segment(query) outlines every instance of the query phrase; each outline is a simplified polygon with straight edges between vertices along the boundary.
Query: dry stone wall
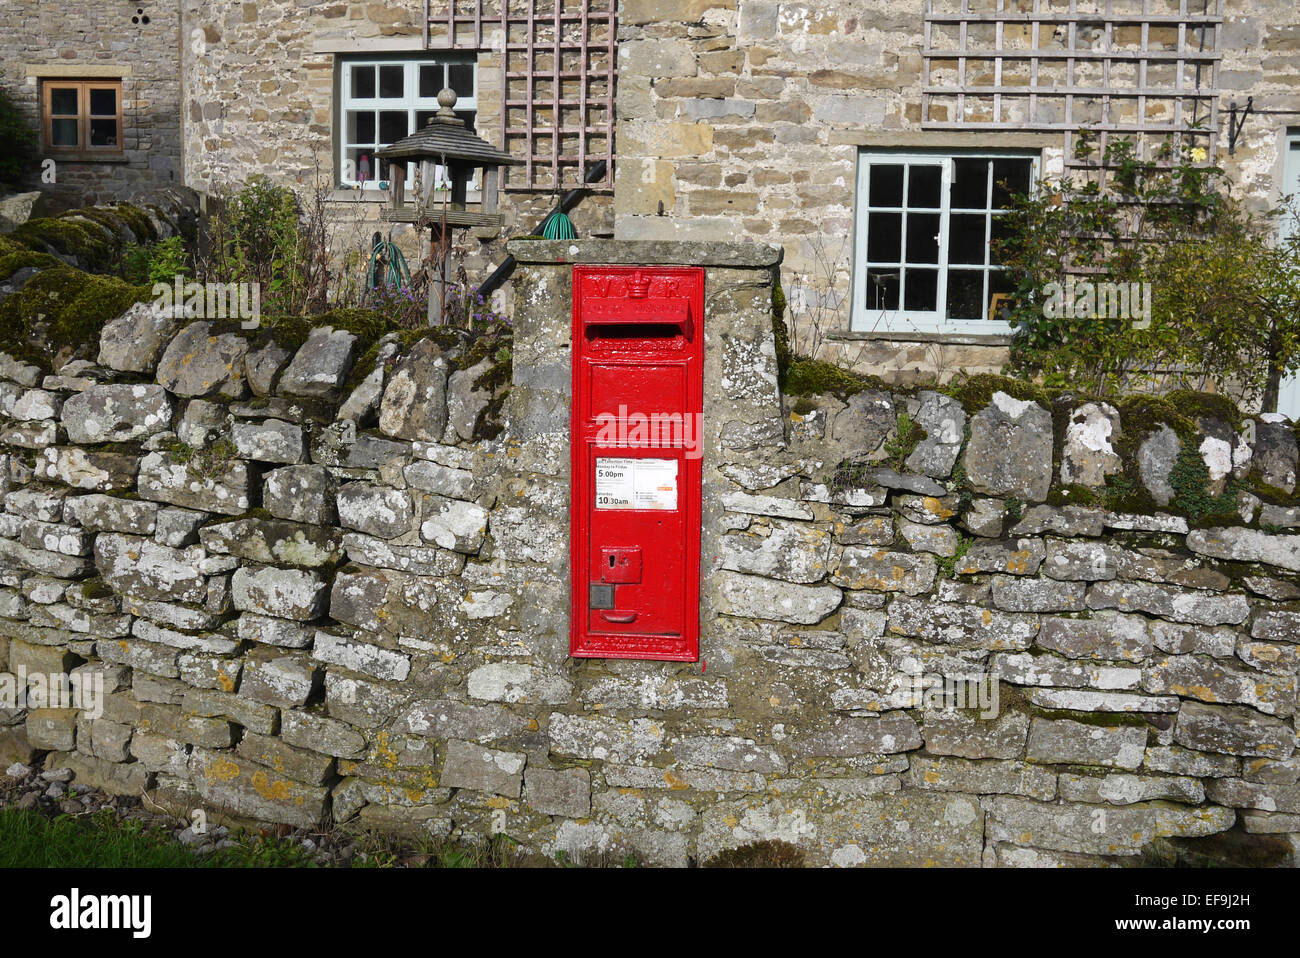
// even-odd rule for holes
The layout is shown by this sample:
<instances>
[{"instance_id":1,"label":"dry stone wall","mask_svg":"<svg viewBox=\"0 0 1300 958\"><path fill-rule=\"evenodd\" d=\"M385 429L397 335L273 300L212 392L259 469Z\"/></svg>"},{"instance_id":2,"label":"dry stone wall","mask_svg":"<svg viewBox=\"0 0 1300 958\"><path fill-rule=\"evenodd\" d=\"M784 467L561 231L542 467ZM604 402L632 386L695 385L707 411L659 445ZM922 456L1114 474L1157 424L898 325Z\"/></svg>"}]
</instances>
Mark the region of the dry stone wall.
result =
<instances>
[{"instance_id":1,"label":"dry stone wall","mask_svg":"<svg viewBox=\"0 0 1300 958\"><path fill-rule=\"evenodd\" d=\"M480 840L499 830L546 854L632 854L645 863L681 865L769 837L798 844L816 865L1076 865L1132 863L1171 853L1169 842L1254 841L1275 865L1293 863L1300 834L1300 756L1295 755L1300 577L1295 431L1286 421L1237 422L1222 404L1095 403L1008 382L977 380L952 394L871 389L808 397L782 396L770 314L776 247L515 242L517 308L509 389L496 436L485 426L502 394L482 378L492 364L430 340L380 343L374 369L354 369L360 349L349 332L317 330L295 349L201 322L186 326L141 307L105 328L99 360L50 374L0 356L4 505L0 518L0 689L65 675L104 691L101 709L53 708L37 699L0 711L0 759L73 769L77 781L133 795L152 788L189 806L308 828L327 820ZM706 270L702 662L685 664L568 658L569 346L571 267L577 262L698 264Z\"/></svg>"}]
</instances>

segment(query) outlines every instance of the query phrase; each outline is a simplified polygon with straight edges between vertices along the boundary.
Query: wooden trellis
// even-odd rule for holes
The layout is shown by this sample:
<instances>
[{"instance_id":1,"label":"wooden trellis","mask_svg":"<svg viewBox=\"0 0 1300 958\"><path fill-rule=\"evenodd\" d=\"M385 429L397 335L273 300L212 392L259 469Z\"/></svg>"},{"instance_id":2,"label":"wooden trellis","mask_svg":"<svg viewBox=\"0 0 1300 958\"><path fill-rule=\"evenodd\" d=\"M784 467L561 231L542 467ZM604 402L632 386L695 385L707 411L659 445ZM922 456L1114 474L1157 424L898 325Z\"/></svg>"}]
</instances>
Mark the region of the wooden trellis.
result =
<instances>
[{"instance_id":1,"label":"wooden trellis","mask_svg":"<svg viewBox=\"0 0 1300 958\"><path fill-rule=\"evenodd\" d=\"M425 49L495 50L501 59L501 132L503 149L525 161L507 174L505 189L519 191L552 191L580 186L587 170L600 160L606 163L605 180L588 186L612 190L617 52L617 0L425 0Z\"/></svg>"},{"instance_id":2,"label":"wooden trellis","mask_svg":"<svg viewBox=\"0 0 1300 958\"><path fill-rule=\"evenodd\" d=\"M1196 163L1214 162L1219 129L1218 99L1219 35L1223 20L1222 0L925 0L922 126L931 129L973 129L1064 131L1067 168L1098 168L1112 136L1131 137L1140 159L1158 160L1165 145L1171 147L1174 161L1191 152ZM1096 147L1088 157L1076 156L1076 137L1088 135Z\"/></svg>"}]
</instances>

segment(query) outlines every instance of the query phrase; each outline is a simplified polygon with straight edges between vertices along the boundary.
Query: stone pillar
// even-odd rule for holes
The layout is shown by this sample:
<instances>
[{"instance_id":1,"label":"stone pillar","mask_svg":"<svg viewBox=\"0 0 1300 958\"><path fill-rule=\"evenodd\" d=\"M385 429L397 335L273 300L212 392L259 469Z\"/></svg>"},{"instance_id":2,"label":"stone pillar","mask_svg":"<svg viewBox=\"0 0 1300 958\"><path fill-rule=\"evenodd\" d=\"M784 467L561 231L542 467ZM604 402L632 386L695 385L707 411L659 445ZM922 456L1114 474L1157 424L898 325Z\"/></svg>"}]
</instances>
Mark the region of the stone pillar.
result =
<instances>
[{"instance_id":1,"label":"stone pillar","mask_svg":"<svg viewBox=\"0 0 1300 958\"><path fill-rule=\"evenodd\" d=\"M512 241L507 248L520 264L514 276L513 384L507 409L509 487L526 507L535 498L536 521L550 525L543 535L555 537L553 580L539 586L544 592L537 604L545 621L532 624L548 636L536 643L553 651L558 665L567 654L569 599L569 548L572 274L574 265L699 266L705 269L703 475L701 615L701 655L706 661L716 648L710 642L717 592L713 579L723 512L722 496L736 487L722 472L723 468L750 467L784 448L785 441L772 322L772 286L784 253L779 246L746 244L590 240L586 241ZM663 666L647 664L648 673Z\"/></svg>"}]
</instances>

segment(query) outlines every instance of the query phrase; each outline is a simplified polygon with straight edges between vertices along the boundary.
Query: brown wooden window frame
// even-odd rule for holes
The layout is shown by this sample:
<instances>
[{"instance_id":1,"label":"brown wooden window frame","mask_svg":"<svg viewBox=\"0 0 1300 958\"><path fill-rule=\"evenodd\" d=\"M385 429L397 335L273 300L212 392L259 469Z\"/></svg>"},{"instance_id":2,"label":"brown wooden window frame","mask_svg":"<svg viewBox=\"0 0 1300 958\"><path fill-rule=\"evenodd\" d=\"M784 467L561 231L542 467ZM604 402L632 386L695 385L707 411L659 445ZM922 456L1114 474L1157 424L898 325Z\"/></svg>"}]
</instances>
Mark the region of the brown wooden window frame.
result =
<instances>
[{"instance_id":1,"label":"brown wooden window frame","mask_svg":"<svg viewBox=\"0 0 1300 958\"><path fill-rule=\"evenodd\" d=\"M41 80L41 123L44 150L50 155L81 158L118 157L124 153L124 130L123 85L121 79L104 79L82 80L50 77ZM109 146L95 146L90 143L91 121L113 119L117 129L116 144ZM75 146L55 145L53 134L54 119L77 119L77 142ZM53 96L55 90L77 89L79 111L75 114L55 114L53 110ZM91 112L91 92L95 90L111 90L115 93L116 114L95 114Z\"/></svg>"}]
</instances>

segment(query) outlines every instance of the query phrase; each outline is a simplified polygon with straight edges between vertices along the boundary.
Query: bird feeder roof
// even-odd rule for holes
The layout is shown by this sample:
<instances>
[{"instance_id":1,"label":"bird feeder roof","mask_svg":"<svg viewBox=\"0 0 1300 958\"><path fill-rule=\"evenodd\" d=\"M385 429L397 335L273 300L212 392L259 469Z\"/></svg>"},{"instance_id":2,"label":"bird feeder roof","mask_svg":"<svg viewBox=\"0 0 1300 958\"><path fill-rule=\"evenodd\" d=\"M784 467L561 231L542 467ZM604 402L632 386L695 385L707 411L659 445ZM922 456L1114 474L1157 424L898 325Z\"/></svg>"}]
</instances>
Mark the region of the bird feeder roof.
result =
<instances>
[{"instance_id":1,"label":"bird feeder roof","mask_svg":"<svg viewBox=\"0 0 1300 958\"><path fill-rule=\"evenodd\" d=\"M453 109L457 99L453 91L444 88L438 98L441 109L431 118L425 127L391 145L375 151L375 156L388 160L401 159L428 159L440 162L469 162L478 166L497 166L517 164L521 161L498 149L470 131L464 119L456 115Z\"/></svg>"}]
</instances>

